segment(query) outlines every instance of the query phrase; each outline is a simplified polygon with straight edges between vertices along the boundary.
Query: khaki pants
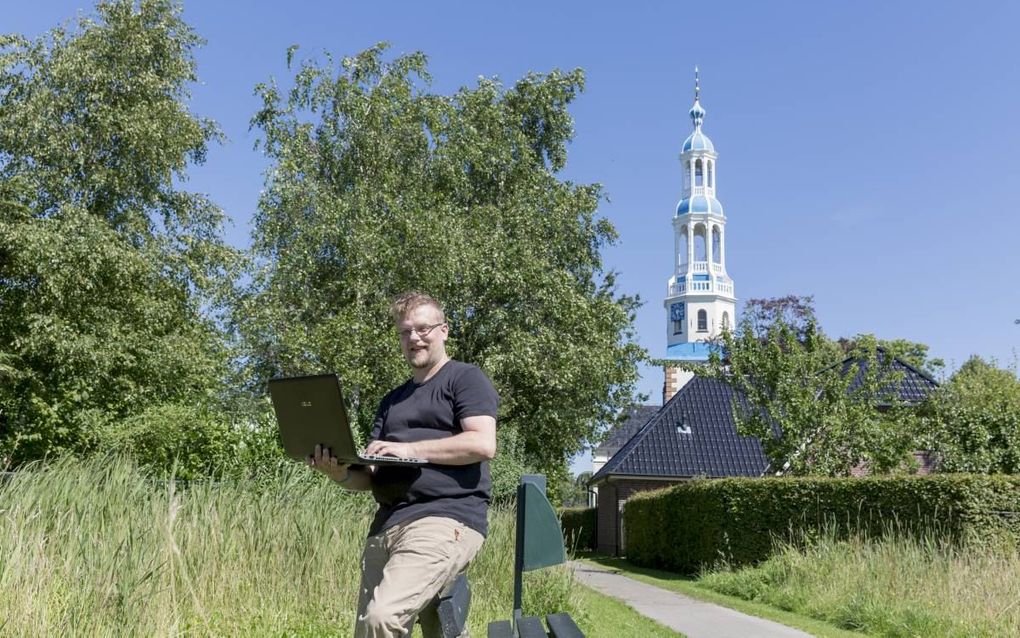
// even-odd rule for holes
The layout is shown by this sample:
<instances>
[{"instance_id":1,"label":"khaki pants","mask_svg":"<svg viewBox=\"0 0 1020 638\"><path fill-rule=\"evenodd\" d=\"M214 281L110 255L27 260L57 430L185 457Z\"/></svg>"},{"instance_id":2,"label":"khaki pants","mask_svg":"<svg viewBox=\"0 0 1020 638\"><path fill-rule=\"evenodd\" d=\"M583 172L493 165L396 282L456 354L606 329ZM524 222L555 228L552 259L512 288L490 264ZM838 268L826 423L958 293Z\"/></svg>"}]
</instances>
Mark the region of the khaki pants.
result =
<instances>
[{"instance_id":1,"label":"khaki pants","mask_svg":"<svg viewBox=\"0 0 1020 638\"><path fill-rule=\"evenodd\" d=\"M400 524L367 539L361 562L361 579L355 634L355 638L395 638L409 636L416 617L469 563L481 547L484 537L476 531L452 519L441 517L427 517ZM424 638L442 637L436 614L425 614L421 618Z\"/></svg>"}]
</instances>

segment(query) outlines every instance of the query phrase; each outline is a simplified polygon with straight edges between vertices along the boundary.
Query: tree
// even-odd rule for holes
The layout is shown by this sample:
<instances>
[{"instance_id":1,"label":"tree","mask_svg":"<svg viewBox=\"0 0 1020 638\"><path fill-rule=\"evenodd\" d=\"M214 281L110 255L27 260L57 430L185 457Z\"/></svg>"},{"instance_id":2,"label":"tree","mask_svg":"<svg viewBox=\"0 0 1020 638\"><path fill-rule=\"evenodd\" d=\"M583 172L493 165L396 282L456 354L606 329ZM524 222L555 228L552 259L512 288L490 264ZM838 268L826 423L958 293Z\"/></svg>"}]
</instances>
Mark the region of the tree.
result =
<instances>
[{"instance_id":1,"label":"tree","mask_svg":"<svg viewBox=\"0 0 1020 638\"><path fill-rule=\"evenodd\" d=\"M252 121L264 134L264 148L273 163L255 221L254 252L257 268L239 313L256 382L273 375L335 369L352 395L352 414L364 433L384 392L408 377L386 308L398 292L414 288L432 294L446 304L453 356L480 365L492 378L501 396L500 427L518 429L527 461L546 471L565 471L565 464L631 396L642 351L633 341L633 316L638 299L616 293L613 275L604 271L599 250L617 237L610 223L596 215L602 188L560 180L573 127L567 108L584 85L582 71L530 74L508 89L490 78L446 96L430 92L426 58L421 52L385 60L383 44L341 62L303 62L295 73L294 86L285 93L273 82L258 87L264 105Z\"/></svg>"},{"instance_id":2,"label":"tree","mask_svg":"<svg viewBox=\"0 0 1020 638\"><path fill-rule=\"evenodd\" d=\"M875 338L864 335L856 337L848 353L824 335L816 322L810 297L788 297L780 299L749 300L736 333L723 332L722 342L724 357L714 352L704 373L727 382L743 397L734 407L741 434L759 437L774 470L792 474L848 475L855 467L866 463L872 472L888 471L901 465L912 448L912 433L901 427L902 417L897 392L897 376L890 367L891 357L882 353ZM875 409L880 403L889 406L885 411Z\"/></svg>"},{"instance_id":3,"label":"tree","mask_svg":"<svg viewBox=\"0 0 1020 638\"><path fill-rule=\"evenodd\" d=\"M181 7L170 0L119 0L99 3L95 19L82 18L74 28L58 28L34 42L15 35L0 38L0 372L0 455L18 463L52 453L89 451L123 418L162 404L214 400L227 365L222 341L215 319L217 295L235 255L220 239L222 212L204 197L181 190L174 181L184 181L189 164L204 161L207 145L220 137L213 122L193 116L187 109L188 85L196 79L193 51L201 41L180 18Z\"/></svg>"},{"instance_id":4,"label":"tree","mask_svg":"<svg viewBox=\"0 0 1020 638\"><path fill-rule=\"evenodd\" d=\"M939 358L933 358L929 356L929 345L902 339L885 340L875 339L876 345L888 354L897 358L931 377L936 377L940 376L945 367L945 362ZM857 339L845 338L839 338L838 343L843 352L848 355L854 351L857 345ZM874 339L870 334L868 338Z\"/></svg>"},{"instance_id":5,"label":"tree","mask_svg":"<svg viewBox=\"0 0 1020 638\"><path fill-rule=\"evenodd\" d=\"M1020 386L1015 369L1001 369L975 356L968 360L939 391L927 405L920 418L926 447L936 453L936 471L947 472L1000 473L1014 474L1020 472Z\"/></svg>"},{"instance_id":6,"label":"tree","mask_svg":"<svg viewBox=\"0 0 1020 638\"><path fill-rule=\"evenodd\" d=\"M551 497L558 500L558 504L562 507L587 507L589 499L589 490L588 483L592 476L592 471L584 471L573 477L565 477L559 484L555 492Z\"/></svg>"}]
</instances>

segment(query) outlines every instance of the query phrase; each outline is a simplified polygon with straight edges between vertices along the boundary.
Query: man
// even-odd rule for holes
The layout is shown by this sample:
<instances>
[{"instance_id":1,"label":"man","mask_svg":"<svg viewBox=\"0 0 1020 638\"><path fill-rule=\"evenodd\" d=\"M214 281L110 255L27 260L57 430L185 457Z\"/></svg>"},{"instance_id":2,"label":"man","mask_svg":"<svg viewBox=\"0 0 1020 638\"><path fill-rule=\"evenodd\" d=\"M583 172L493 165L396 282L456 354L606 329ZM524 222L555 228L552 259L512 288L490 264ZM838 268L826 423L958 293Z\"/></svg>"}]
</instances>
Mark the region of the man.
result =
<instances>
[{"instance_id":1,"label":"man","mask_svg":"<svg viewBox=\"0 0 1020 638\"><path fill-rule=\"evenodd\" d=\"M498 399L491 382L478 367L450 359L444 349L449 330L440 303L425 294L405 293L391 307L403 354L413 371L412 378L389 393L381 402L365 453L427 459L427 466L379 466L364 468L342 464L326 449L317 448L309 463L352 491L371 489L379 507L370 528L361 562L361 580L355 638L409 637L416 617L476 555L487 532L487 509L492 490L488 462L496 452L496 415ZM424 637L440 636L440 630L432 613L421 616Z\"/></svg>"}]
</instances>

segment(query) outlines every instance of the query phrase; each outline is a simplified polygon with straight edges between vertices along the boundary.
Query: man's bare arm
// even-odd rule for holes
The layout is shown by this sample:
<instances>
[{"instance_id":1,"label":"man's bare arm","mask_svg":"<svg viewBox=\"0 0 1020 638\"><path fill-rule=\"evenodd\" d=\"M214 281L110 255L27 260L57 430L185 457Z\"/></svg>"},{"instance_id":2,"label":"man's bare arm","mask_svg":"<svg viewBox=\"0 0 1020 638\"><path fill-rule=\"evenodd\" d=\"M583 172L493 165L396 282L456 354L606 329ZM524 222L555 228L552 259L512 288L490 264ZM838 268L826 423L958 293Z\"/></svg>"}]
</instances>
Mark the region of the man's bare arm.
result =
<instances>
[{"instance_id":1,"label":"man's bare arm","mask_svg":"<svg viewBox=\"0 0 1020 638\"><path fill-rule=\"evenodd\" d=\"M461 420L462 432L449 438L406 443L377 440L370 443L365 450L367 454L387 455L410 458L422 458L434 463L448 465L465 465L491 459L496 455L496 419L490 416L472 416Z\"/></svg>"}]
</instances>

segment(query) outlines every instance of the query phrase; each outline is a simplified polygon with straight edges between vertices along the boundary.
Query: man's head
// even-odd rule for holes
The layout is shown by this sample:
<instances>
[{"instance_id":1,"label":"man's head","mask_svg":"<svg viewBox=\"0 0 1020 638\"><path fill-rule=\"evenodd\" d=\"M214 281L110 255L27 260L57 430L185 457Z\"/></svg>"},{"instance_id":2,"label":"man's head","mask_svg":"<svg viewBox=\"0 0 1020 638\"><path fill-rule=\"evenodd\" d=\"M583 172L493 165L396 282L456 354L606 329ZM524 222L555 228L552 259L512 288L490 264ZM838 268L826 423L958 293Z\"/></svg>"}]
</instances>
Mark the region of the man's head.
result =
<instances>
[{"instance_id":1,"label":"man's head","mask_svg":"<svg viewBox=\"0 0 1020 638\"><path fill-rule=\"evenodd\" d=\"M445 344L448 334L448 328L442 308L435 299L422 293L408 292L399 296L391 306L391 312L399 335L402 352L410 365L417 370L427 371L446 359Z\"/></svg>"}]
</instances>

